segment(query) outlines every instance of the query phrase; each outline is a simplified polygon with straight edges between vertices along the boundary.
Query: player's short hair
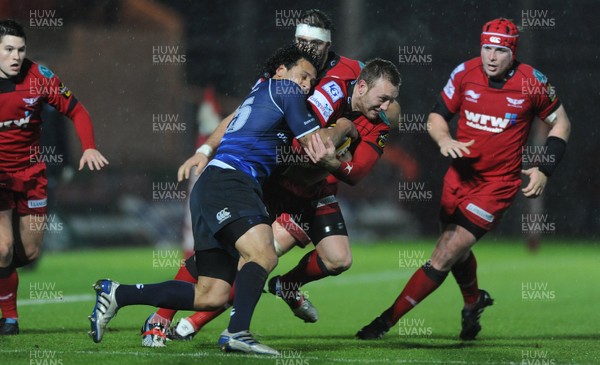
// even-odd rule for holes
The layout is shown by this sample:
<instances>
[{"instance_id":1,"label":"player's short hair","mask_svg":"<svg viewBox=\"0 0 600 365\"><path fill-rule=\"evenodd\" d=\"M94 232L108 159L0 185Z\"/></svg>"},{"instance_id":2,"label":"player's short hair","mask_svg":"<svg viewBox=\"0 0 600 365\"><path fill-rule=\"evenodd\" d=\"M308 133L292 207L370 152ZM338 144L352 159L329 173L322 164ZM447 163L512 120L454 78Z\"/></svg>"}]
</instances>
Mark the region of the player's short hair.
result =
<instances>
[{"instance_id":1,"label":"player's short hair","mask_svg":"<svg viewBox=\"0 0 600 365\"><path fill-rule=\"evenodd\" d=\"M390 61L379 58L375 58L367 62L361 71L357 81L364 80L369 88L373 87L376 81L381 78L388 80L391 84L399 88L401 81L401 76L396 66Z\"/></svg>"},{"instance_id":2,"label":"player's short hair","mask_svg":"<svg viewBox=\"0 0 600 365\"><path fill-rule=\"evenodd\" d=\"M310 9L306 10L301 14L299 22L309 25L309 26L321 28L333 31L335 30L333 23L329 15L318 9Z\"/></svg>"},{"instance_id":3,"label":"player's short hair","mask_svg":"<svg viewBox=\"0 0 600 365\"><path fill-rule=\"evenodd\" d=\"M22 38L26 40L25 32L23 26L18 22L14 20L10 19L0 20L0 42L4 36L9 35L18 37Z\"/></svg>"},{"instance_id":4,"label":"player's short hair","mask_svg":"<svg viewBox=\"0 0 600 365\"><path fill-rule=\"evenodd\" d=\"M310 47L300 47L295 44L290 44L278 49L272 56L270 56L267 60L261 74L262 77L272 77L279 66L284 65L288 70L297 64L299 60L304 59L313 65L318 70L319 59L314 49Z\"/></svg>"}]
</instances>

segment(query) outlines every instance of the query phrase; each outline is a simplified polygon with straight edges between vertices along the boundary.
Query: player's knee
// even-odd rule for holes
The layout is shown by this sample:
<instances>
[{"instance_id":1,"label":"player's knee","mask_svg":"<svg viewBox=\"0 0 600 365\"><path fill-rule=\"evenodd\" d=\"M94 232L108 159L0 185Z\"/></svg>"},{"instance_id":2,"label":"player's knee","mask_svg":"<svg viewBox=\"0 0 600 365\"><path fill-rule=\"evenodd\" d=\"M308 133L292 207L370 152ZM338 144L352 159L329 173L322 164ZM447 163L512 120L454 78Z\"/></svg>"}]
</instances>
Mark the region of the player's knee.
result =
<instances>
[{"instance_id":1,"label":"player's knee","mask_svg":"<svg viewBox=\"0 0 600 365\"><path fill-rule=\"evenodd\" d=\"M39 257L41 250L39 247L35 247L31 249L26 251L26 255L27 261L31 262L35 260Z\"/></svg>"},{"instance_id":2,"label":"player's knee","mask_svg":"<svg viewBox=\"0 0 600 365\"><path fill-rule=\"evenodd\" d=\"M328 257L322 258L322 260L331 275L336 275L341 273L347 270L351 267L352 263L352 258L351 254L340 254L338 255L329 255Z\"/></svg>"},{"instance_id":3,"label":"player's knee","mask_svg":"<svg viewBox=\"0 0 600 365\"><path fill-rule=\"evenodd\" d=\"M8 260L12 257L14 241L10 238L6 238L4 239L0 239L0 262Z\"/></svg>"},{"instance_id":4,"label":"player's knee","mask_svg":"<svg viewBox=\"0 0 600 365\"><path fill-rule=\"evenodd\" d=\"M271 255L267 255L267 256L262 258L261 262L256 261L268 272L272 272L277 265L278 263L278 256L275 254Z\"/></svg>"},{"instance_id":5,"label":"player's knee","mask_svg":"<svg viewBox=\"0 0 600 365\"><path fill-rule=\"evenodd\" d=\"M204 283L198 282L195 287L194 304L195 309L201 311L210 311L218 309L225 305L229 297L230 286L225 287L220 285L217 283Z\"/></svg>"}]
</instances>

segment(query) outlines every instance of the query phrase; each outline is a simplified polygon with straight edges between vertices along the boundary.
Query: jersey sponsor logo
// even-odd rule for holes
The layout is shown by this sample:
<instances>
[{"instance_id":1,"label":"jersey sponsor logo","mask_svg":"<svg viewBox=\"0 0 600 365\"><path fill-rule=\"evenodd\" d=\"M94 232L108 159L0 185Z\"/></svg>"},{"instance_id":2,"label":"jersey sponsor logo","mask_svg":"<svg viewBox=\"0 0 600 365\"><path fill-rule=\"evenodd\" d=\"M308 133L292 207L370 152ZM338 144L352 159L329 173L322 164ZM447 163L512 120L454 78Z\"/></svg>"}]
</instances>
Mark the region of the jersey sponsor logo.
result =
<instances>
[{"instance_id":1,"label":"jersey sponsor logo","mask_svg":"<svg viewBox=\"0 0 600 365\"><path fill-rule=\"evenodd\" d=\"M48 78L52 78L54 75L54 74L51 70L44 66L40 65L38 65L38 69L40 73L44 76Z\"/></svg>"},{"instance_id":2,"label":"jersey sponsor logo","mask_svg":"<svg viewBox=\"0 0 600 365\"><path fill-rule=\"evenodd\" d=\"M228 210L229 208L227 207L223 209L216 214L216 218L219 224L228 219L231 218L231 214Z\"/></svg>"},{"instance_id":3,"label":"jersey sponsor logo","mask_svg":"<svg viewBox=\"0 0 600 365\"><path fill-rule=\"evenodd\" d=\"M353 165L351 163L347 163L345 168L344 169L344 173L345 171L346 175L349 175L350 174L353 168Z\"/></svg>"},{"instance_id":4,"label":"jersey sponsor logo","mask_svg":"<svg viewBox=\"0 0 600 365\"><path fill-rule=\"evenodd\" d=\"M40 96L36 96L38 97L26 98L21 99L25 102L27 108L28 107L34 107L37 103L38 99L39 101Z\"/></svg>"},{"instance_id":5,"label":"jersey sponsor logo","mask_svg":"<svg viewBox=\"0 0 600 365\"><path fill-rule=\"evenodd\" d=\"M452 82L452 79L449 79L446 85L443 90L446 95L449 99L452 99L454 95L455 91L455 88Z\"/></svg>"},{"instance_id":6,"label":"jersey sponsor logo","mask_svg":"<svg viewBox=\"0 0 600 365\"><path fill-rule=\"evenodd\" d=\"M63 95L64 97L68 99L72 94L70 90L67 88L65 84L61 82L59 86L59 93Z\"/></svg>"},{"instance_id":7,"label":"jersey sponsor logo","mask_svg":"<svg viewBox=\"0 0 600 365\"><path fill-rule=\"evenodd\" d=\"M389 132L380 132L380 134L376 141L377 145L381 148L383 149L385 146L387 141L388 133Z\"/></svg>"},{"instance_id":8,"label":"jersey sponsor logo","mask_svg":"<svg viewBox=\"0 0 600 365\"><path fill-rule=\"evenodd\" d=\"M494 216L488 212L483 209L472 203L469 203L466 208L467 210L486 221L490 223L494 222Z\"/></svg>"},{"instance_id":9,"label":"jersey sponsor logo","mask_svg":"<svg viewBox=\"0 0 600 365\"><path fill-rule=\"evenodd\" d=\"M500 44L501 42L501 38L496 36L493 36L489 38L492 43L496 44Z\"/></svg>"},{"instance_id":10,"label":"jersey sponsor logo","mask_svg":"<svg viewBox=\"0 0 600 365\"><path fill-rule=\"evenodd\" d=\"M466 96L465 99L471 102L476 103L477 103L479 98L480 98L481 94L477 94L475 91L468 89L465 93Z\"/></svg>"},{"instance_id":11,"label":"jersey sponsor logo","mask_svg":"<svg viewBox=\"0 0 600 365\"><path fill-rule=\"evenodd\" d=\"M473 128L495 133L499 133L503 131L509 125L514 125L516 122L517 114L509 113L505 113L505 117L500 117L492 116L484 114L474 113L465 109L465 116L467 120L466 124Z\"/></svg>"},{"instance_id":12,"label":"jersey sponsor logo","mask_svg":"<svg viewBox=\"0 0 600 365\"><path fill-rule=\"evenodd\" d=\"M522 108L522 104L524 103L525 99L515 99L508 97L506 97L506 98L508 102L508 106L511 107L518 108Z\"/></svg>"},{"instance_id":13,"label":"jersey sponsor logo","mask_svg":"<svg viewBox=\"0 0 600 365\"><path fill-rule=\"evenodd\" d=\"M546 84L548 80L548 78L541 72L535 69L534 68L533 73L534 77L540 82L543 84Z\"/></svg>"},{"instance_id":14,"label":"jersey sponsor logo","mask_svg":"<svg viewBox=\"0 0 600 365\"><path fill-rule=\"evenodd\" d=\"M331 81L322 86L322 88L331 98L333 103L342 98L344 95L339 85L334 81Z\"/></svg>"},{"instance_id":15,"label":"jersey sponsor logo","mask_svg":"<svg viewBox=\"0 0 600 365\"><path fill-rule=\"evenodd\" d=\"M334 195L330 195L312 202L312 205L317 208L318 208L331 204L336 203L337 201L336 197Z\"/></svg>"},{"instance_id":16,"label":"jersey sponsor logo","mask_svg":"<svg viewBox=\"0 0 600 365\"><path fill-rule=\"evenodd\" d=\"M29 123L31 115L29 111L27 111L25 117L20 119L4 121L5 122L0 122L0 129L8 128L12 126L12 125L16 125L17 127L21 127L25 126Z\"/></svg>"},{"instance_id":17,"label":"jersey sponsor logo","mask_svg":"<svg viewBox=\"0 0 600 365\"><path fill-rule=\"evenodd\" d=\"M28 200L27 202L28 208L32 209L37 208L47 207L47 198L43 198L45 199L33 200Z\"/></svg>"},{"instance_id":18,"label":"jersey sponsor logo","mask_svg":"<svg viewBox=\"0 0 600 365\"><path fill-rule=\"evenodd\" d=\"M309 103L311 103L317 110L322 117L325 122L330 118L333 113L333 108L331 104L327 99L321 92L317 90L308 99Z\"/></svg>"},{"instance_id":19,"label":"jersey sponsor logo","mask_svg":"<svg viewBox=\"0 0 600 365\"><path fill-rule=\"evenodd\" d=\"M555 87L548 83L547 92L548 97L552 103L553 102L554 102L557 97Z\"/></svg>"}]
</instances>

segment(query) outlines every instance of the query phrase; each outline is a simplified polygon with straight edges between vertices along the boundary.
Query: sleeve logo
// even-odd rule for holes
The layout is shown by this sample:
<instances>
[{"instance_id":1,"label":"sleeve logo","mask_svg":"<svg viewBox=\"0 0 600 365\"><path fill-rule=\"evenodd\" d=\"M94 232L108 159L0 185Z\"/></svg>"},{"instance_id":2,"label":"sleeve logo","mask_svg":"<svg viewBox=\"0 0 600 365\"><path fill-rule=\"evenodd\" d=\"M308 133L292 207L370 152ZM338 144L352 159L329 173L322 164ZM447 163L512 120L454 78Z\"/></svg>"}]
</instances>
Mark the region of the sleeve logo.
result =
<instances>
[{"instance_id":1,"label":"sleeve logo","mask_svg":"<svg viewBox=\"0 0 600 365\"><path fill-rule=\"evenodd\" d=\"M316 90L313 95L309 97L308 102L314 106L317 110L323 119L323 121L327 122L333 113L333 109L331 105L327 99L320 91Z\"/></svg>"},{"instance_id":2,"label":"sleeve logo","mask_svg":"<svg viewBox=\"0 0 600 365\"><path fill-rule=\"evenodd\" d=\"M545 84L547 83L548 79L544 74L539 71L535 69L533 71L534 78L535 77L540 83Z\"/></svg>"},{"instance_id":3,"label":"sleeve logo","mask_svg":"<svg viewBox=\"0 0 600 365\"><path fill-rule=\"evenodd\" d=\"M51 70L44 66L40 65L38 65L39 72L44 76L48 78L52 78L54 75L54 74Z\"/></svg>"},{"instance_id":4,"label":"sleeve logo","mask_svg":"<svg viewBox=\"0 0 600 365\"><path fill-rule=\"evenodd\" d=\"M330 81L323 85L322 88L330 97L331 98L333 103L340 99L344 96L342 91L339 85L334 81Z\"/></svg>"}]
</instances>

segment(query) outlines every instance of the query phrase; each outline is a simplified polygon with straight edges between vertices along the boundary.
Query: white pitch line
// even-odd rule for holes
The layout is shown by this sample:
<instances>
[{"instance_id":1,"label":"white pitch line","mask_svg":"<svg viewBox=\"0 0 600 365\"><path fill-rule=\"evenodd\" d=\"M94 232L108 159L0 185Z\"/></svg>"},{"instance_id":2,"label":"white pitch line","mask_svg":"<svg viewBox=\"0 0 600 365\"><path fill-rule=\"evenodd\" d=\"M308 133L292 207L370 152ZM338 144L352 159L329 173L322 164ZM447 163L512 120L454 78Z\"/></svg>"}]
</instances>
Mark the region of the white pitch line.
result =
<instances>
[{"instance_id":1,"label":"white pitch line","mask_svg":"<svg viewBox=\"0 0 600 365\"><path fill-rule=\"evenodd\" d=\"M216 352L214 353L204 352L162 353L158 356L162 358L168 357L173 358L196 358L213 357L226 358L230 357L239 358L247 358L250 360L262 359L267 360L276 360L281 359L289 361L299 360L304 361L326 361L332 363L365 364L464 364L479 364L475 362L452 360L437 361L410 359L387 358L369 359L345 358L322 358L314 356L301 356L298 358L287 358L284 356L273 356L271 357L255 355L233 354L227 354ZM101 356L112 355L117 356L156 357L157 353L153 351L107 351L103 348L102 352L90 351L23 350L14 350L0 349L0 354L11 354L20 353L27 354L38 351L45 351L52 354L55 359L59 358L55 355L82 355ZM484 363L488 365L513 365L516 363L511 361L505 362L497 362L491 361Z\"/></svg>"}]
</instances>

